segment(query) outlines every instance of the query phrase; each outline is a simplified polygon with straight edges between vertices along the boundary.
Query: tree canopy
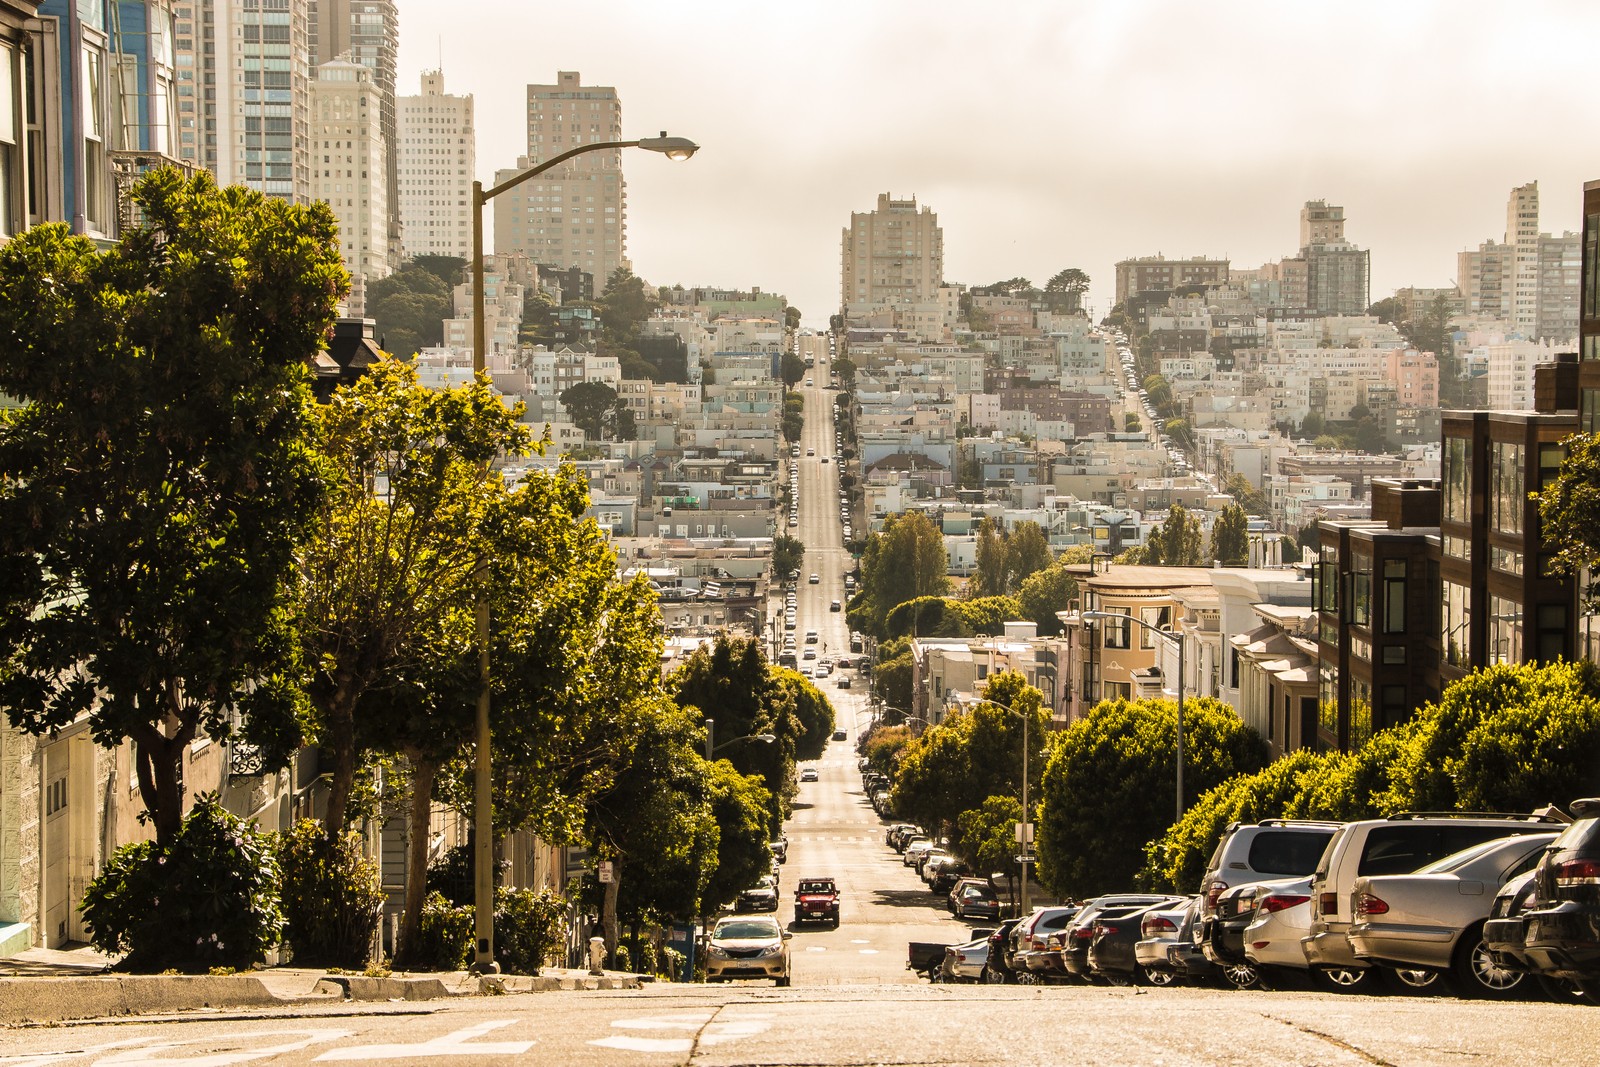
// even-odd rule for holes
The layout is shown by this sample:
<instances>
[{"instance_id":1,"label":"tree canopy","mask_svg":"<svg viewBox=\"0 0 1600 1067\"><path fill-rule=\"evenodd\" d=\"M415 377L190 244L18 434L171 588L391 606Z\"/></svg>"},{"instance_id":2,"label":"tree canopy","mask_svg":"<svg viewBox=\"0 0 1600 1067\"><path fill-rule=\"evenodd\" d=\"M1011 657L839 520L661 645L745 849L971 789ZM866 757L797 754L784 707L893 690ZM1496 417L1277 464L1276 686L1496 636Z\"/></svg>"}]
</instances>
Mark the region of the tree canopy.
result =
<instances>
[{"instance_id":1,"label":"tree canopy","mask_svg":"<svg viewBox=\"0 0 1600 1067\"><path fill-rule=\"evenodd\" d=\"M562 391L558 399L567 410L573 421L591 440L601 440L604 436L604 419L607 414L615 411L618 397L617 391L606 383L597 381L584 381L576 383Z\"/></svg>"},{"instance_id":2,"label":"tree canopy","mask_svg":"<svg viewBox=\"0 0 1600 1067\"><path fill-rule=\"evenodd\" d=\"M907 601L924 596L943 597L949 593L948 561L941 532L926 516L917 511L888 517L881 530L867 539L861 566L862 576L861 591L850 605L850 628L885 637L884 621L891 610Z\"/></svg>"},{"instance_id":3,"label":"tree canopy","mask_svg":"<svg viewBox=\"0 0 1600 1067\"><path fill-rule=\"evenodd\" d=\"M1213 561L1222 566L1244 566L1248 561L1249 552L1248 519L1242 507L1236 503L1225 505L1214 522L1211 537L1210 554Z\"/></svg>"},{"instance_id":4,"label":"tree canopy","mask_svg":"<svg viewBox=\"0 0 1600 1067\"><path fill-rule=\"evenodd\" d=\"M1203 550L1203 537L1199 518L1179 504L1170 505L1166 520L1149 533L1143 548L1142 563L1155 566L1191 567L1204 565Z\"/></svg>"},{"instance_id":5,"label":"tree canopy","mask_svg":"<svg viewBox=\"0 0 1600 1067\"><path fill-rule=\"evenodd\" d=\"M410 358L422 348L441 344L443 337L443 322L454 315L453 283L446 281L438 271L413 262L404 265L388 277L369 282L366 294L366 314L374 320L379 344L384 350L402 358Z\"/></svg>"},{"instance_id":6,"label":"tree canopy","mask_svg":"<svg viewBox=\"0 0 1600 1067\"><path fill-rule=\"evenodd\" d=\"M48 734L87 714L93 740L108 747L132 738L139 794L164 845L181 827L184 753L198 736L229 737L237 718L276 762L298 743L300 662L285 606L295 550L323 500L323 469L305 444L311 401L306 364L321 347L348 281L338 253L336 221L326 205L294 206L238 186L220 190L204 172L189 180L166 168L140 179L131 191L142 221L106 250L54 223L18 234L0 250L0 389L22 405L0 418L0 701L13 727Z\"/></svg>"}]
</instances>

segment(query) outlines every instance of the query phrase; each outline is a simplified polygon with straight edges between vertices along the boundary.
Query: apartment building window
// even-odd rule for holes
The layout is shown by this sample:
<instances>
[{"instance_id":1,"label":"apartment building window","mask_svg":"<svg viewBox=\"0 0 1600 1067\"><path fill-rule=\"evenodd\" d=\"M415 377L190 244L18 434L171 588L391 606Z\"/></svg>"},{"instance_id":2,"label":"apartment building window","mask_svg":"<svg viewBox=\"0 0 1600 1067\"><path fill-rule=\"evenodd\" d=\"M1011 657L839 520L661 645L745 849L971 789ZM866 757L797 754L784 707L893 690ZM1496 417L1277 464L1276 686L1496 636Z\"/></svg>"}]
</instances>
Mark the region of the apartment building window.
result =
<instances>
[{"instance_id":1,"label":"apartment building window","mask_svg":"<svg viewBox=\"0 0 1600 1067\"><path fill-rule=\"evenodd\" d=\"M1357 750L1369 740L1373 732L1373 722L1370 684L1360 679L1352 679L1350 685L1349 718L1349 733L1348 744L1350 752Z\"/></svg>"},{"instance_id":2,"label":"apartment building window","mask_svg":"<svg viewBox=\"0 0 1600 1067\"><path fill-rule=\"evenodd\" d=\"M1338 673L1336 665L1323 661L1319 664L1318 675L1318 723L1320 728L1328 734L1336 736L1338 727Z\"/></svg>"},{"instance_id":3,"label":"apartment building window","mask_svg":"<svg viewBox=\"0 0 1600 1067\"><path fill-rule=\"evenodd\" d=\"M1488 659L1489 664L1520 663L1523 659L1523 610L1520 602L1498 596L1491 596Z\"/></svg>"},{"instance_id":4,"label":"apartment building window","mask_svg":"<svg viewBox=\"0 0 1600 1067\"><path fill-rule=\"evenodd\" d=\"M1372 579L1372 558L1369 554L1353 553L1350 577L1351 589L1351 615L1350 620L1354 625L1369 626L1371 619Z\"/></svg>"},{"instance_id":5,"label":"apartment building window","mask_svg":"<svg viewBox=\"0 0 1600 1067\"><path fill-rule=\"evenodd\" d=\"M1131 648L1131 623L1126 619L1132 617L1129 609L1107 608L1108 614L1124 616L1124 619L1103 619L1103 647L1107 649L1124 650Z\"/></svg>"},{"instance_id":6,"label":"apartment building window","mask_svg":"<svg viewBox=\"0 0 1600 1067\"><path fill-rule=\"evenodd\" d=\"M1551 662L1571 655L1567 646L1567 628L1568 610L1566 604L1539 604L1536 617L1537 625L1536 639L1538 661Z\"/></svg>"},{"instance_id":7,"label":"apartment building window","mask_svg":"<svg viewBox=\"0 0 1600 1067\"><path fill-rule=\"evenodd\" d=\"M18 130L15 91L18 73L17 54L10 47L0 47L0 235L10 235L15 232L19 214L17 201L18 187Z\"/></svg>"},{"instance_id":8,"label":"apartment building window","mask_svg":"<svg viewBox=\"0 0 1600 1067\"><path fill-rule=\"evenodd\" d=\"M1154 649L1158 641L1164 640L1151 631L1151 627L1163 631L1170 631L1172 610L1170 606L1142 608L1140 614L1141 619L1146 625L1141 628L1140 647L1144 649Z\"/></svg>"},{"instance_id":9,"label":"apartment building window","mask_svg":"<svg viewBox=\"0 0 1600 1067\"><path fill-rule=\"evenodd\" d=\"M1464 667L1469 666L1471 624L1470 587L1450 581L1442 581L1440 585L1441 591L1441 614L1442 642L1444 661L1451 666Z\"/></svg>"},{"instance_id":10,"label":"apartment building window","mask_svg":"<svg viewBox=\"0 0 1600 1067\"><path fill-rule=\"evenodd\" d=\"M1406 629L1407 562L1403 559L1388 559L1383 562L1382 627L1384 633L1404 633Z\"/></svg>"},{"instance_id":11,"label":"apartment building window","mask_svg":"<svg viewBox=\"0 0 1600 1067\"><path fill-rule=\"evenodd\" d=\"M109 180L109 164L105 141L104 58L98 51L84 50L83 55L84 94L83 101L84 172L83 177L85 218L89 229L107 233L105 211L106 187Z\"/></svg>"},{"instance_id":12,"label":"apartment building window","mask_svg":"<svg viewBox=\"0 0 1600 1067\"><path fill-rule=\"evenodd\" d=\"M1447 438L1444 442L1442 461L1443 514L1445 519L1456 522L1465 523L1470 521L1471 485L1471 440L1466 438Z\"/></svg>"},{"instance_id":13,"label":"apartment building window","mask_svg":"<svg viewBox=\"0 0 1600 1067\"><path fill-rule=\"evenodd\" d=\"M1316 590L1316 598L1315 603L1318 610L1337 614L1339 610L1339 595L1338 550L1335 544L1325 543L1320 550L1315 570Z\"/></svg>"},{"instance_id":14,"label":"apartment building window","mask_svg":"<svg viewBox=\"0 0 1600 1067\"><path fill-rule=\"evenodd\" d=\"M1491 450L1491 529L1509 533L1521 533L1527 500L1524 488L1524 448L1520 443L1506 442L1493 442Z\"/></svg>"},{"instance_id":15,"label":"apartment building window","mask_svg":"<svg viewBox=\"0 0 1600 1067\"><path fill-rule=\"evenodd\" d=\"M1123 682L1108 682L1104 684L1103 698L1107 700L1131 700L1131 683Z\"/></svg>"}]
</instances>

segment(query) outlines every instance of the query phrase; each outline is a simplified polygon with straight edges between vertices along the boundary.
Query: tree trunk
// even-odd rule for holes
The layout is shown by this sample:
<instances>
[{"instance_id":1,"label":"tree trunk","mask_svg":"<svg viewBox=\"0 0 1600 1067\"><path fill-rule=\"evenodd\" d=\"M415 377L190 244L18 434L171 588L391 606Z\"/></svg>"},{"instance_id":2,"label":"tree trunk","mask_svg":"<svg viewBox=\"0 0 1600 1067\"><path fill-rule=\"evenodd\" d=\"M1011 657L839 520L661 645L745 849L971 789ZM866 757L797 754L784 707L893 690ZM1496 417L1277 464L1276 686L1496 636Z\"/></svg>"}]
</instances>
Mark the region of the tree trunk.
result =
<instances>
[{"instance_id":1,"label":"tree trunk","mask_svg":"<svg viewBox=\"0 0 1600 1067\"><path fill-rule=\"evenodd\" d=\"M349 801L354 789L356 767L355 732L353 710L353 697L341 686L334 694L328 709L328 727L325 748L331 750L333 766L325 825L330 837L336 837L346 829Z\"/></svg>"},{"instance_id":2,"label":"tree trunk","mask_svg":"<svg viewBox=\"0 0 1600 1067\"><path fill-rule=\"evenodd\" d=\"M426 894L426 875L431 817L431 797L439 765L436 761L422 758L417 752L406 752L411 768L411 800L407 817L407 847L404 909L397 955L409 958L420 931L421 914Z\"/></svg>"},{"instance_id":3,"label":"tree trunk","mask_svg":"<svg viewBox=\"0 0 1600 1067\"><path fill-rule=\"evenodd\" d=\"M156 831L156 844L165 847L175 838L182 826L184 788L183 753L188 744L187 735L192 731L182 730L177 739L169 739L155 726L143 726L131 732L135 744L134 758L141 799Z\"/></svg>"},{"instance_id":4,"label":"tree trunk","mask_svg":"<svg viewBox=\"0 0 1600 1067\"><path fill-rule=\"evenodd\" d=\"M620 860L612 860L613 881L604 884L601 921L607 949L608 957L614 955L619 942L619 925L617 913L620 884L622 872L622 864Z\"/></svg>"}]
</instances>

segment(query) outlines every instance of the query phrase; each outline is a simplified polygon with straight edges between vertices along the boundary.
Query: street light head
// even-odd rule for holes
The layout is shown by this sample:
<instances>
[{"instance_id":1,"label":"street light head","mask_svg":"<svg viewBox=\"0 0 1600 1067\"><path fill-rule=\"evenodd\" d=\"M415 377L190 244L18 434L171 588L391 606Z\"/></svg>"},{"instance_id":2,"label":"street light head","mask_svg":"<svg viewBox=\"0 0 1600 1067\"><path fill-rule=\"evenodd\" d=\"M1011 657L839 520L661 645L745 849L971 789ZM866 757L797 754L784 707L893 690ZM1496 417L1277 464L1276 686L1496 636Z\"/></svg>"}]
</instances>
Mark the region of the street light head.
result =
<instances>
[{"instance_id":1,"label":"street light head","mask_svg":"<svg viewBox=\"0 0 1600 1067\"><path fill-rule=\"evenodd\" d=\"M769 744L776 741L776 736L771 733L764 733L756 735L755 740L761 741L763 743Z\"/></svg>"},{"instance_id":2,"label":"street light head","mask_svg":"<svg viewBox=\"0 0 1600 1067\"><path fill-rule=\"evenodd\" d=\"M673 160L686 160L699 150L699 146L687 138L670 136L663 130L659 137L641 139L636 143L640 148L661 153Z\"/></svg>"}]
</instances>

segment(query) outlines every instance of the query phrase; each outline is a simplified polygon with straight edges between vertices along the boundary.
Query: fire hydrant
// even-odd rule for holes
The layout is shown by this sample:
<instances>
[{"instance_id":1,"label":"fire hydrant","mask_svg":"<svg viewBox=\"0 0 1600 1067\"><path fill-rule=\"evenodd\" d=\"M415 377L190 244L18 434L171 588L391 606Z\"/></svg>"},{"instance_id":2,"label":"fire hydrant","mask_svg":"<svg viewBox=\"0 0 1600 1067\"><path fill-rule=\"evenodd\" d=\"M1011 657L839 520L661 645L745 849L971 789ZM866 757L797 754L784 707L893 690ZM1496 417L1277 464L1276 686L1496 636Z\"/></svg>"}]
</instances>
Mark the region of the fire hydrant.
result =
<instances>
[{"instance_id":1,"label":"fire hydrant","mask_svg":"<svg viewBox=\"0 0 1600 1067\"><path fill-rule=\"evenodd\" d=\"M603 967L606 955L605 939L599 936L589 938L588 950L590 975L598 976L603 974Z\"/></svg>"}]
</instances>

